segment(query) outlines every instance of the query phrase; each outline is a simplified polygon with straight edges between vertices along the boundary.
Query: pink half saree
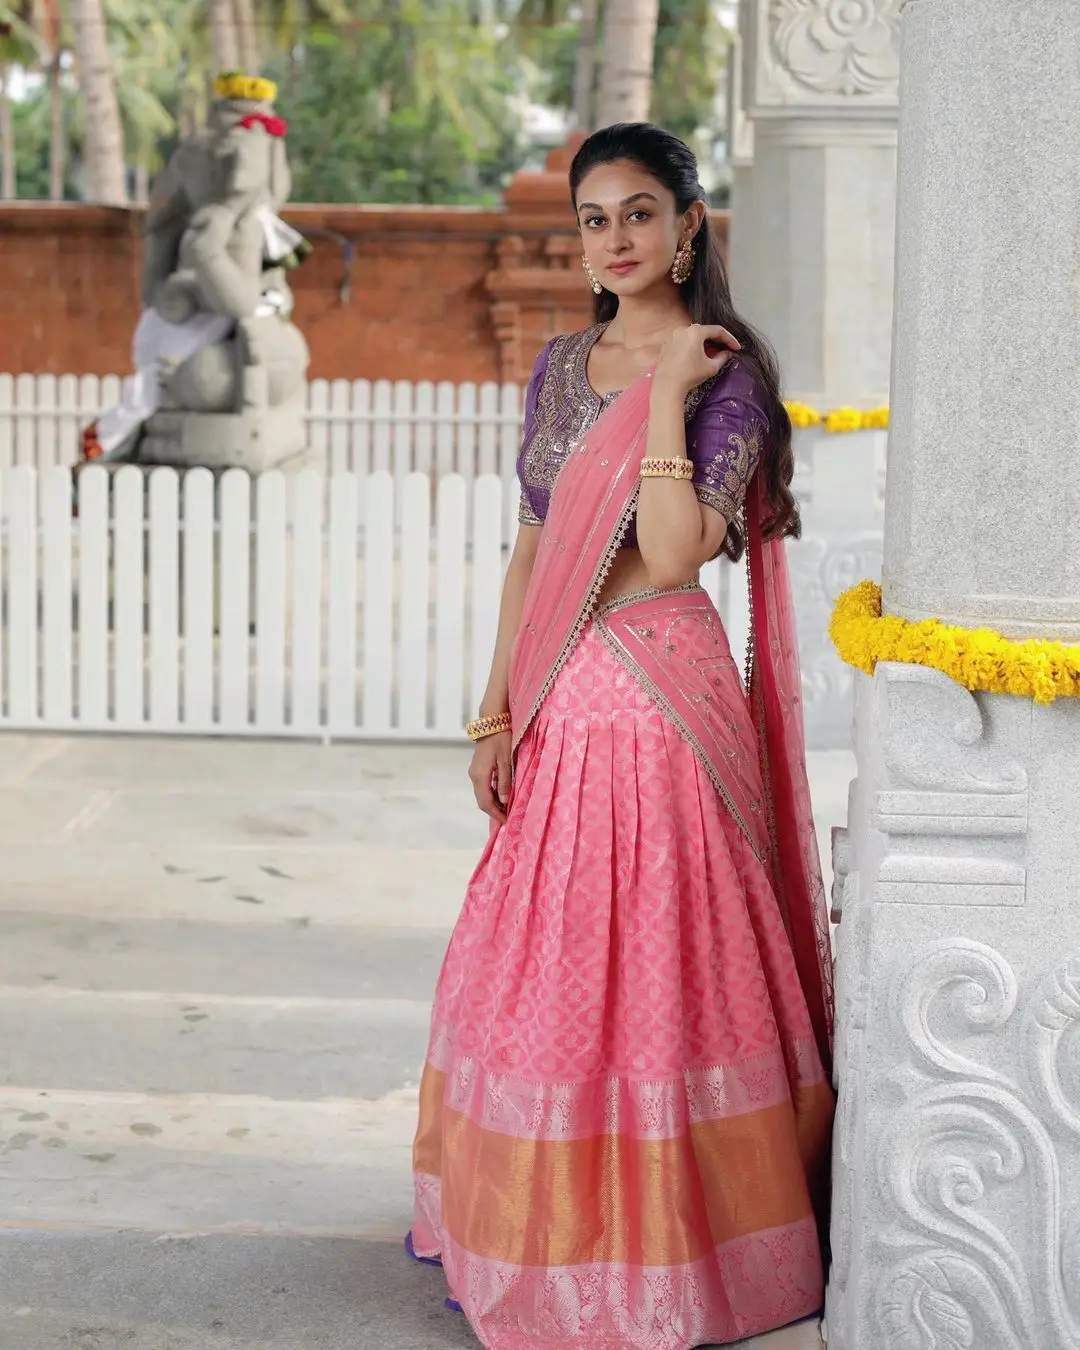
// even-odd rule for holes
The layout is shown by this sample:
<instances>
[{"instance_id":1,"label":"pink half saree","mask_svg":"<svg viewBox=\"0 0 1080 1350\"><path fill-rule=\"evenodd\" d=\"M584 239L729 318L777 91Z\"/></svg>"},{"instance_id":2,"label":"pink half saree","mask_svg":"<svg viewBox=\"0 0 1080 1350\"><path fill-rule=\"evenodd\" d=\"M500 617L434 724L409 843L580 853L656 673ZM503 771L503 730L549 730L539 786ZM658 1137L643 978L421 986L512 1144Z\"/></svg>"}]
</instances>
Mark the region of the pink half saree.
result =
<instances>
[{"instance_id":1,"label":"pink half saree","mask_svg":"<svg viewBox=\"0 0 1080 1350\"><path fill-rule=\"evenodd\" d=\"M825 906L804 766L797 652L782 542L762 540L756 476L746 502L754 642L748 698L714 606L698 586L638 595L597 607L604 580L635 504L650 401L647 376L615 400L561 470L543 532L510 673L516 769L506 825L494 832L472 880L437 987L414 1153L416 1192L412 1247L420 1259L442 1259L450 1290L487 1350L682 1350L740 1339L814 1314L824 1299L820 1241L833 1108L830 1084L831 974Z\"/></svg>"}]
</instances>

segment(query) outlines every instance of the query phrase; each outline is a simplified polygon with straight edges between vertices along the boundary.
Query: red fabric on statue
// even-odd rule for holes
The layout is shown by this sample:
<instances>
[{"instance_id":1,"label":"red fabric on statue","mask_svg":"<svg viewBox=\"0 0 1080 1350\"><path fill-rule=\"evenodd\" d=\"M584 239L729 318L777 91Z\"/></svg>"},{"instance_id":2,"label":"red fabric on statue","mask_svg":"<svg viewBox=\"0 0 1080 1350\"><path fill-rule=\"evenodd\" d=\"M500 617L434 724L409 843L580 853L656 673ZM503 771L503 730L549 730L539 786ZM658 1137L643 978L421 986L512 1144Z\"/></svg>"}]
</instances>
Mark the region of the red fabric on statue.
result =
<instances>
[{"instance_id":1,"label":"red fabric on statue","mask_svg":"<svg viewBox=\"0 0 1080 1350\"><path fill-rule=\"evenodd\" d=\"M249 129L257 125L262 126L272 137L283 138L287 132L288 124L286 120L277 116L260 113L252 113L241 119L239 125L245 129Z\"/></svg>"}]
</instances>

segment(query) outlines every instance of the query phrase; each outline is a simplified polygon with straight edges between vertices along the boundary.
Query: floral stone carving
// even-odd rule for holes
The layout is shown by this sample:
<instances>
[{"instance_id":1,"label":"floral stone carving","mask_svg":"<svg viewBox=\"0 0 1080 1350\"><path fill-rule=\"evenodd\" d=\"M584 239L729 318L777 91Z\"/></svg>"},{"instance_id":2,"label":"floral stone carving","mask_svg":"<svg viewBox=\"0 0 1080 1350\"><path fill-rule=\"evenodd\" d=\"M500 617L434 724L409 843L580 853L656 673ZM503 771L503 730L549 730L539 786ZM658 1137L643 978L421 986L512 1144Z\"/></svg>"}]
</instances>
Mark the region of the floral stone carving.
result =
<instances>
[{"instance_id":1,"label":"floral stone carving","mask_svg":"<svg viewBox=\"0 0 1080 1350\"><path fill-rule=\"evenodd\" d=\"M1080 1021L1076 953L1049 974L1018 1019L1019 983L1011 964L996 950L981 942L956 937L934 943L908 967L897 989L895 1006L910 1058L895 1073L907 1086L906 1101L887 1123L878 1154L878 1181L898 1220L889 1234L897 1255L881 1272L875 1305L883 1344L890 1350L965 1350L992 1345L997 1350L1046 1349L1080 1345L1080 1318L1075 1263L1077 1215L1063 1183L1061 1157L1051 1133L1032 1105L1025 1076L1001 1071L992 1062L1024 1024L1035 1043L1025 1065L1037 1099L1053 1102L1056 1116L1070 1134L1080 1121L1055 1063L1057 1045ZM971 1042L990 1036L986 1049Z\"/></svg>"},{"instance_id":2,"label":"floral stone carving","mask_svg":"<svg viewBox=\"0 0 1080 1350\"><path fill-rule=\"evenodd\" d=\"M866 95L895 86L899 75L899 0L772 0L770 11L772 46L779 61L802 86L821 94Z\"/></svg>"},{"instance_id":3,"label":"floral stone carving","mask_svg":"<svg viewBox=\"0 0 1080 1350\"><path fill-rule=\"evenodd\" d=\"M903 0L744 0L743 32L750 62L746 80L751 114L755 116L802 106L848 109L854 106L882 106L895 110L898 95L900 13Z\"/></svg>"}]
</instances>

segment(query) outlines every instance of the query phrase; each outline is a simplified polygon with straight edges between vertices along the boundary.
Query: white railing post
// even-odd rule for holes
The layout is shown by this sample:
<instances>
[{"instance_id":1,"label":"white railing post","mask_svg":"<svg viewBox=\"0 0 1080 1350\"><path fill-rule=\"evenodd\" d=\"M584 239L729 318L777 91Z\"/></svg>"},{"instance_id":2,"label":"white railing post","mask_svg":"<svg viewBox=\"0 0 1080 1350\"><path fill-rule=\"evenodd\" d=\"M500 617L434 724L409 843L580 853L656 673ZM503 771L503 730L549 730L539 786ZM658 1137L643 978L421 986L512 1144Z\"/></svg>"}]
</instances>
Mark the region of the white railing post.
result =
<instances>
[{"instance_id":1,"label":"white railing post","mask_svg":"<svg viewBox=\"0 0 1080 1350\"><path fill-rule=\"evenodd\" d=\"M178 475L165 467L151 472L149 479L148 545L149 563L148 617L149 647L147 659L150 685L149 720L155 731L174 730L180 723L180 500Z\"/></svg>"},{"instance_id":2,"label":"white railing post","mask_svg":"<svg viewBox=\"0 0 1080 1350\"><path fill-rule=\"evenodd\" d=\"M214 630L215 490L212 474L204 468L185 473L182 488L183 517L182 536L183 668L184 672L183 717L185 728L194 731L208 732L213 729L215 717L214 681Z\"/></svg>"},{"instance_id":3,"label":"white railing post","mask_svg":"<svg viewBox=\"0 0 1080 1350\"><path fill-rule=\"evenodd\" d=\"M73 712L73 602L72 565L73 530L71 481L67 471L54 465L40 474L41 561L42 566L41 647L42 717L50 727L62 727L71 723Z\"/></svg>"},{"instance_id":4,"label":"white railing post","mask_svg":"<svg viewBox=\"0 0 1080 1350\"><path fill-rule=\"evenodd\" d=\"M329 535L328 541L327 724L331 735L345 736L354 734L358 723L357 691L358 645L357 617L358 611L359 528L358 497L355 477L340 473L331 480Z\"/></svg>"},{"instance_id":5,"label":"white railing post","mask_svg":"<svg viewBox=\"0 0 1080 1350\"><path fill-rule=\"evenodd\" d=\"M37 615L38 571L38 547L37 472L28 466L8 470L5 497L8 541L6 579L8 594L6 637L6 681L9 716L21 725L34 726L38 721L38 651L39 639Z\"/></svg>"},{"instance_id":6,"label":"white railing post","mask_svg":"<svg viewBox=\"0 0 1080 1350\"><path fill-rule=\"evenodd\" d=\"M290 656L292 679L289 728L297 734L318 734L321 728L322 612L323 576L323 483L315 472L304 472L290 481L293 489L292 518L293 530L292 615Z\"/></svg>"},{"instance_id":7,"label":"white railing post","mask_svg":"<svg viewBox=\"0 0 1080 1350\"><path fill-rule=\"evenodd\" d=\"M465 630L467 611L466 568L466 487L460 475L446 475L439 479L436 513L436 540L435 563L436 584L434 681L435 729L441 735L456 736L465 721Z\"/></svg>"}]
</instances>

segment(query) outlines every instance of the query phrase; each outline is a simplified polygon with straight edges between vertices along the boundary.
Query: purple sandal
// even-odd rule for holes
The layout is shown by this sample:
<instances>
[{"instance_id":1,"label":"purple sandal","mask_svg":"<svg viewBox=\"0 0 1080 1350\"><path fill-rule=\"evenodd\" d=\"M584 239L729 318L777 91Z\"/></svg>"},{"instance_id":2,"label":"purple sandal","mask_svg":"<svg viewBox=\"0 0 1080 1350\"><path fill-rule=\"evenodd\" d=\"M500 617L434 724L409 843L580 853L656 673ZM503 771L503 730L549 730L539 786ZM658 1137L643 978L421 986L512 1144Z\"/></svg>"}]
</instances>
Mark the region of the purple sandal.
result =
<instances>
[{"instance_id":1,"label":"purple sandal","mask_svg":"<svg viewBox=\"0 0 1080 1350\"><path fill-rule=\"evenodd\" d=\"M441 1268L443 1263L440 1259L432 1257L425 1257L417 1255L414 1245L411 1230L406 1235L404 1242L405 1249L410 1258L415 1262Z\"/></svg>"},{"instance_id":2,"label":"purple sandal","mask_svg":"<svg viewBox=\"0 0 1080 1350\"><path fill-rule=\"evenodd\" d=\"M424 1257L417 1255L414 1245L411 1231L406 1234L404 1241L405 1251L414 1262L440 1268L444 1265L440 1259L431 1257ZM447 1297L444 1301L445 1308L453 1312L464 1313L461 1304L451 1297Z\"/></svg>"}]
</instances>

